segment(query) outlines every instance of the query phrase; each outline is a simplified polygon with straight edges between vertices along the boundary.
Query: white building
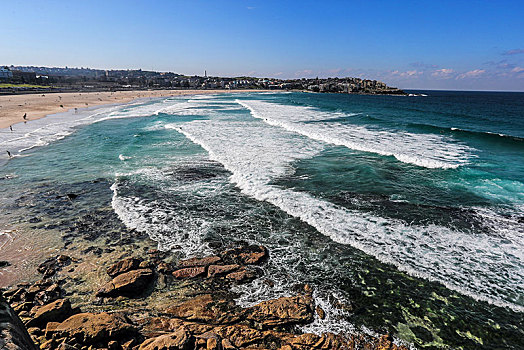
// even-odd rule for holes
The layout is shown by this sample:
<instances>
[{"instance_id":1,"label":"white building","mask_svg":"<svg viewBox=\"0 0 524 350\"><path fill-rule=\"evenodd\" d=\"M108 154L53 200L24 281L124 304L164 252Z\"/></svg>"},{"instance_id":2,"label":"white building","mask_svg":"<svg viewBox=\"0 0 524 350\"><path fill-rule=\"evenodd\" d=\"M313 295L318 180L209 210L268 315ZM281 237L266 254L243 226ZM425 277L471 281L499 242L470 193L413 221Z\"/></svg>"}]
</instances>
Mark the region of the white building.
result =
<instances>
[{"instance_id":1,"label":"white building","mask_svg":"<svg viewBox=\"0 0 524 350\"><path fill-rule=\"evenodd\" d=\"M6 67L0 67L0 79L9 79L13 77L12 73L10 69Z\"/></svg>"}]
</instances>

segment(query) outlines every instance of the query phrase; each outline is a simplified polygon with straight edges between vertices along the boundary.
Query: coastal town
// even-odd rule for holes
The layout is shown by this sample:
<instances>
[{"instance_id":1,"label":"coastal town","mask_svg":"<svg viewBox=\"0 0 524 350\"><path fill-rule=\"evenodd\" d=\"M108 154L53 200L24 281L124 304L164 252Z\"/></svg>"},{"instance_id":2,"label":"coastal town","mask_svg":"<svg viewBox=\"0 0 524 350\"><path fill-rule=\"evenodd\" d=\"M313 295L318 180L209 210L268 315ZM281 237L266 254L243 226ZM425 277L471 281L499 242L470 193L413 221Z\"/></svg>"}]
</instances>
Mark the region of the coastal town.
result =
<instances>
[{"instance_id":1,"label":"coastal town","mask_svg":"<svg viewBox=\"0 0 524 350\"><path fill-rule=\"evenodd\" d=\"M139 70L104 70L85 68L69 68L22 66L2 66L0 70L0 94L6 94L41 91L57 91L61 92L76 91L110 91L156 89L223 89L227 90L248 89L282 90L316 92L321 93L335 93L404 95L405 92L395 87L391 87L380 81L349 77L286 79L247 77L224 77L208 76L205 70L203 76L190 76L169 72L162 72Z\"/></svg>"}]
</instances>

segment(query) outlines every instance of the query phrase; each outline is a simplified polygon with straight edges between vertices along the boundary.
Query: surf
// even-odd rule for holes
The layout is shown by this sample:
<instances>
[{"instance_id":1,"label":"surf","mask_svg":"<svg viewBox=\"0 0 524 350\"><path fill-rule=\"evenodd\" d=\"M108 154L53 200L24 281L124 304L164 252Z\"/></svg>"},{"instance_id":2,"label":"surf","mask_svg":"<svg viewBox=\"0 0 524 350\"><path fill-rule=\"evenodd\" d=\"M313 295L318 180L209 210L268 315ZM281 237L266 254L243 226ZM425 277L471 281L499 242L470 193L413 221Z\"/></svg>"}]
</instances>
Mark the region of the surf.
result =
<instances>
[{"instance_id":1,"label":"surf","mask_svg":"<svg viewBox=\"0 0 524 350\"><path fill-rule=\"evenodd\" d=\"M219 162L231 173L230 180L245 194L260 201L269 202L290 215L300 219L334 241L357 248L385 263L389 263L408 274L444 284L448 288L476 299L507 307L517 311L524 311L524 306L517 304L513 292L519 289L520 281L524 278L523 259L524 243L521 237L503 233L497 237L486 234L471 234L436 225L410 225L397 220L387 219L370 214L344 208L306 193L273 185L271 181L294 171L292 164L295 160L308 158L317 154L325 147L323 143L306 138L286 129L249 121L207 120L190 122L183 125L172 124L165 127L177 131L205 149L212 160ZM512 264L502 263L502 257L510 257Z\"/></svg>"},{"instance_id":2,"label":"surf","mask_svg":"<svg viewBox=\"0 0 524 350\"><path fill-rule=\"evenodd\" d=\"M454 169L466 164L472 156L473 150L469 147L454 140L440 135L430 134L417 134L399 131L380 130L358 125L350 125L338 123L308 123L308 122L340 117L311 108L269 103L271 102L248 100L237 100L237 102L249 110L252 116L261 120L270 125L280 127L315 140L349 148L354 150L379 154L385 156L392 156L401 162L428 168Z\"/></svg>"}]
</instances>

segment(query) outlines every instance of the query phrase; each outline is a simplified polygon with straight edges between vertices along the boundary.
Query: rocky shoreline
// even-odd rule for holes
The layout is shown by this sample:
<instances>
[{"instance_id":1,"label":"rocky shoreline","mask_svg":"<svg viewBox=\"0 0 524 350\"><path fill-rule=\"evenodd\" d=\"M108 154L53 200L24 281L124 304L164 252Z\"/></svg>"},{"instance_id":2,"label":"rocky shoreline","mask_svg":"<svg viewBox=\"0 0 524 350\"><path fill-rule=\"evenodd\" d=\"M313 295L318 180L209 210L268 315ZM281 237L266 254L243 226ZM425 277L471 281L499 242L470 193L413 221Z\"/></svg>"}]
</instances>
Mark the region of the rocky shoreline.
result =
<instances>
[{"instance_id":1,"label":"rocky shoreline","mask_svg":"<svg viewBox=\"0 0 524 350\"><path fill-rule=\"evenodd\" d=\"M21 283L3 291L3 296L12 308L2 300L0 331L0 343L2 349L32 349L30 342L34 342L34 349L136 349L140 350L165 349L350 349L407 349L396 345L388 335L377 338L361 334L323 334L301 333L297 326L312 323L315 317L323 318L325 314L320 306L316 306L312 296L313 290L309 285L297 285L292 296L264 301L251 307L243 308L235 304L236 295L231 290L232 286L264 277L260 266L271 256L265 247L237 241L232 247L216 255L170 262L169 254L152 248L141 256L131 254L105 266L95 267L103 271L102 284L79 298L68 274L82 267L82 259L60 254L46 260L37 268L44 278L34 283ZM162 293L160 298L151 299L151 294Z\"/></svg>"}]
</instances>

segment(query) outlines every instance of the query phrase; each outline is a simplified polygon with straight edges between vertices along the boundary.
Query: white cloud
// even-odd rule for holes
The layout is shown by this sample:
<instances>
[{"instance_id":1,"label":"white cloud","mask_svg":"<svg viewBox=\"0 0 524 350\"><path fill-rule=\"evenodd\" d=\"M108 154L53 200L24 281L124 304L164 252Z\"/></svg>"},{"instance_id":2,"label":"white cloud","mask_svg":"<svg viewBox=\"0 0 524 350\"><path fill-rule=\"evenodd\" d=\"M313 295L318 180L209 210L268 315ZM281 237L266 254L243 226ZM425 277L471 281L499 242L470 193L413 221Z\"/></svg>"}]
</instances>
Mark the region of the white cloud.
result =
<instances>
[{"instance_id":1,"label":"white cloud","mask_svg":"<svg viewBox=\"0 0 524 350\"><path fill-rule=\"evenodd\" d=\"M443 69L439 69L434 71L431 75L435 77L448 78L450 77L450 74L454 73L454 69L444 68Z\"/></svg>"},{"instance_id":2,"label":"white cloud","mask_svg":"<svg viewBox=\"0 0 524 350\"><path fill-rule=\"evenodd\" d=\"M524 68L520 67L516 67L511 70L511 71L515 73L523 72L524 70Z\"/></svg>"},{"instance_id":3,"label":"white cloud","mask_svg":"<svg viewBox=\"0 0 524 350\"><path fill-rule=\"evenodd\" d=\"M395 76L406 77L414 77L423 74L423 72L421 71L414 70L402 72L403 71L401 71L396 70L391 72L391 75Z\"/></svg>"},{"instance_id":4,"label":"white cloud","mask_svg":"<svg viewBox=\"0 0 524 350\"><path fill-rule=\"evenodd\" d=\"M304 70L303 70L295 72L295 76L306 77L311 76L313 72L312 70L306 69Z\"/></svg>"},{"instance_id":5,"label":"white cloud","mask_svg":"<svg viewBox=\"0 0 524 350\"><path fill-rule=\"evenodd\" d=\"M482 75L486 72L484 69L474 69L476 70L469 71L465 73L458 75L456 79L475 78L476 78Z\"/></svg>"},{"instance_id":6,"label":"white cloud","mask_svg":"<svg viewBox=\"0 0 524 350\"><path fill-rule=\"evenodd\" d=\"M333 69L329 69L326 71L330 74L337 74L341 72L343 70L340 68L337 68Z\"/></svg>"},{"instance_id":7,"label":"white cloud","mask_svg":"<svg viewBox=\"0 0 524 350\"><path fill-rule=\"evenodd\" d=\"M513 55L524 54L524 49L512 49L514 50L509 50L504 52L503 55Z\"/></svg>"}]
</instances>

